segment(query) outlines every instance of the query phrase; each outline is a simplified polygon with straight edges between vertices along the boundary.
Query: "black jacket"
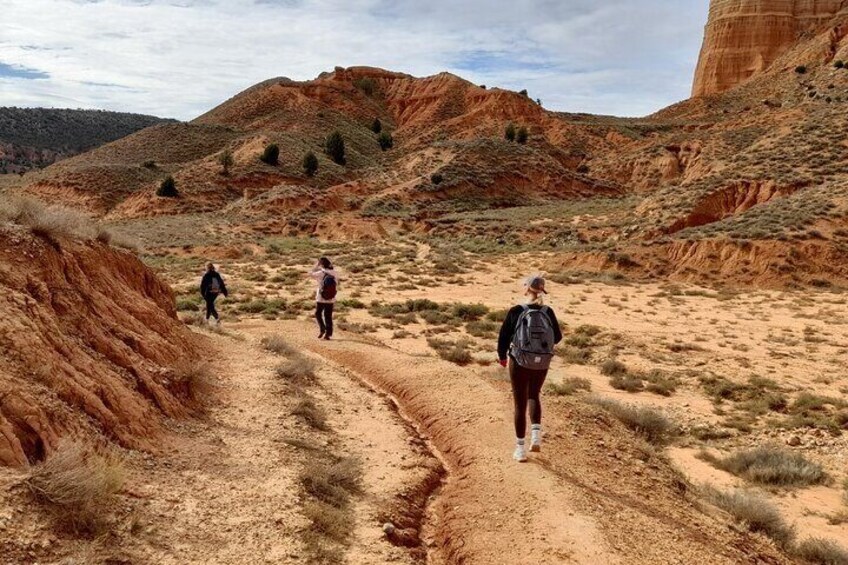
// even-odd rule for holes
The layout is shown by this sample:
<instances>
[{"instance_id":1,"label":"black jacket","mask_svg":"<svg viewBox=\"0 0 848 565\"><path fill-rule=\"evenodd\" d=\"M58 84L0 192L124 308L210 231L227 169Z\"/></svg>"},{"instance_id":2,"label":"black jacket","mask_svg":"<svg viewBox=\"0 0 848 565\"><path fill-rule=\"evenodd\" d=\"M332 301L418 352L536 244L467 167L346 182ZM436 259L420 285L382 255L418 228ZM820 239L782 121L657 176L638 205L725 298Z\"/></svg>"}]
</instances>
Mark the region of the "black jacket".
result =
<instances>
[{"instance_id":1,"label":"black jacket","mask_svg":"<svg viewBox=\"0 0 848 565\"><path fill-rule=\"evenodd\" d=\"M213 279L217 279L221 289L221 294L228 297L228 292L224 283L224 281L220 274L216 271L207 271L204 275L201 282L200 289L201 296L205 299Z\"/></svg>"},{"instance_id":2,"label":"black jacket","mask_svg":"<svg viewBox=\"0 0 848 565\"><path fill-rule=\"evenodd\" d=\"M514 336L519 319L523 311L524 305L515 305L509 312L501 328L498 341L498 356L500 360L506 360L512 340ZM562 333L556 316L552 308L547 307L547 312L553 326L555 343L559 343L562 339ZM526 305L531 309L541 310L542 306L535 304Z\"/></svg>"}]
</instances>

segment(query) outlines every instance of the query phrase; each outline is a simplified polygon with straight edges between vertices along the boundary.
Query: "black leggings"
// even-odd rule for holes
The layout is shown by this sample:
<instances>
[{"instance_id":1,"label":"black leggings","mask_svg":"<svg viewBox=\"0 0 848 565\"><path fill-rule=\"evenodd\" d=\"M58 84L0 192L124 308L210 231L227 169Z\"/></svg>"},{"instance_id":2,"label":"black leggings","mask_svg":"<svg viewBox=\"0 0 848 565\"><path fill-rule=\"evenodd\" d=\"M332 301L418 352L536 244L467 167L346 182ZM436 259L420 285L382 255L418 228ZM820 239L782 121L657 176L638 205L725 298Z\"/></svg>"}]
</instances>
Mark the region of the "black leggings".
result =
<instances>
[{"instance_id":1,"label":"black leggings","mask_svg":"<svg viewBox=\"0 0 848 565\"><path fill-rule=\"evenodd\" d=\"M524 439L526 435L526 416L529 404L531 424L541 424L542 412L540 398L540 393L545 381L548 371L530 370L520 366L510 357L509 364L509 369L513 392L515 411L514 419L516 438Z\"/></svg>"},{"instance_id":2,"label":"black leggings","mask_svg":"<svg viewBox=\"0 0 848 565\"><path fill-rule=\"evenodd\" d=\"M317 304L315 316L318 323L322 336L329 338L333 336L333 319L334 303L322 303L318 302Z\"/></svg>"},{"instance_id":3,"label":"black leggings","mask_svg":"<svg viewBox=\"0 0 848 565\"><path fill-rule=\"evenodd\" d=\"M209 320L210 316L215 318L216 320L220 318L215 308L215 302L219 295L210 293L205 296L206 308L206 319Z\"/></svg>"}]
</instances>

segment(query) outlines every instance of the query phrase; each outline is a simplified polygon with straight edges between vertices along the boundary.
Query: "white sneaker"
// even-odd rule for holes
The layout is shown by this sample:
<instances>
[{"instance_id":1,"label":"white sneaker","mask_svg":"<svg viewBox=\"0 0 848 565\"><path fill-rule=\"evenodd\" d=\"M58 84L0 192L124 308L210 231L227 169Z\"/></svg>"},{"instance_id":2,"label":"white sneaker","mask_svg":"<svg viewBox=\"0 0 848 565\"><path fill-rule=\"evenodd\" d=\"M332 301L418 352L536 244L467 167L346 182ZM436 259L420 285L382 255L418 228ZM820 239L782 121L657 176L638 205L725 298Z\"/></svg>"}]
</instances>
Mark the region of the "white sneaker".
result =
<instances>
[{"instance_id":1,"label":"white sneaker","mask_svg":"<svg viewBox=\"0 0 848 565\"><path fill-rule=\"evenodd\" d=\"M541 430L531 430L531 443L530 452L541 452Z\"/></svg>"},{"instance_id":2,"label":"white sneaker","mask_svg":"<svg viewBox=\"0 0 848 565\"><path fill-rule=\"evenodd\" d=\"M525 446L521 445L517 445L513 455L514 460L521 463L528 461L525 450Z\"/></svg>"}]
</instances>

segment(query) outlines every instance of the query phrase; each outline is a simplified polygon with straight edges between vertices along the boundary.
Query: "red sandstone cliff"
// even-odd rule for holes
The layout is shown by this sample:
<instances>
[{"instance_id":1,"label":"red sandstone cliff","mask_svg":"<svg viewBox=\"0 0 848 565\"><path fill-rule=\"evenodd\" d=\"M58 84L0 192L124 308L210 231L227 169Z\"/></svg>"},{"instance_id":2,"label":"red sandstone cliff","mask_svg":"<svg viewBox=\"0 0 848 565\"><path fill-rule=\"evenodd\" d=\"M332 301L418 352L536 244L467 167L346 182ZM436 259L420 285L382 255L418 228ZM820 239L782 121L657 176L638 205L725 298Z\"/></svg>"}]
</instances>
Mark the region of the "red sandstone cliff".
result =
<instances>
[{"instance_id":1,"label":"red sandstone cliff","mask_svg":"<svg viewBox=\"0 0 848 565\"><path fill-rule=\"evenodd\" d=\"M819 31L835 17L848 12L848 3L844 0L712 0L702 49L693 87L693 96L697 97L724 92L766 69L781 55L807 33Z\"/></svg>"}]
</instances>

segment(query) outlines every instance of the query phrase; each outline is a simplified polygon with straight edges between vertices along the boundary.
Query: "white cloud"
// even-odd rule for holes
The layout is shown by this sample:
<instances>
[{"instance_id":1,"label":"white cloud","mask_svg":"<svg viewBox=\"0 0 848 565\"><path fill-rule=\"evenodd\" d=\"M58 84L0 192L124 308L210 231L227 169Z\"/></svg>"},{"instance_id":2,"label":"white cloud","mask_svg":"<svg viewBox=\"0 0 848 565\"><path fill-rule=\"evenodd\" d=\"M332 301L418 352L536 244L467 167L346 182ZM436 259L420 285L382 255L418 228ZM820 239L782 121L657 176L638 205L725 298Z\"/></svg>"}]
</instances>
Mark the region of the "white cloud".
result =
<instances>
[{"instance_id":1,"label":"white cloud","mask_svg":"<svg viewBox=\"0 0 848 565\"><path fill-rule=\"evenodd\" d=\"M624 115L644 115L688 96L709 0L464 0L142 0L4 0L0 28L0 63L49 74L41 79L0 76L0 105L104 108L191 119L252 84L279 75L304 81L336 66L372 65L424 76L448 70L482 84L528 90L550 109Z\"/></svg>"}]
</instances>

